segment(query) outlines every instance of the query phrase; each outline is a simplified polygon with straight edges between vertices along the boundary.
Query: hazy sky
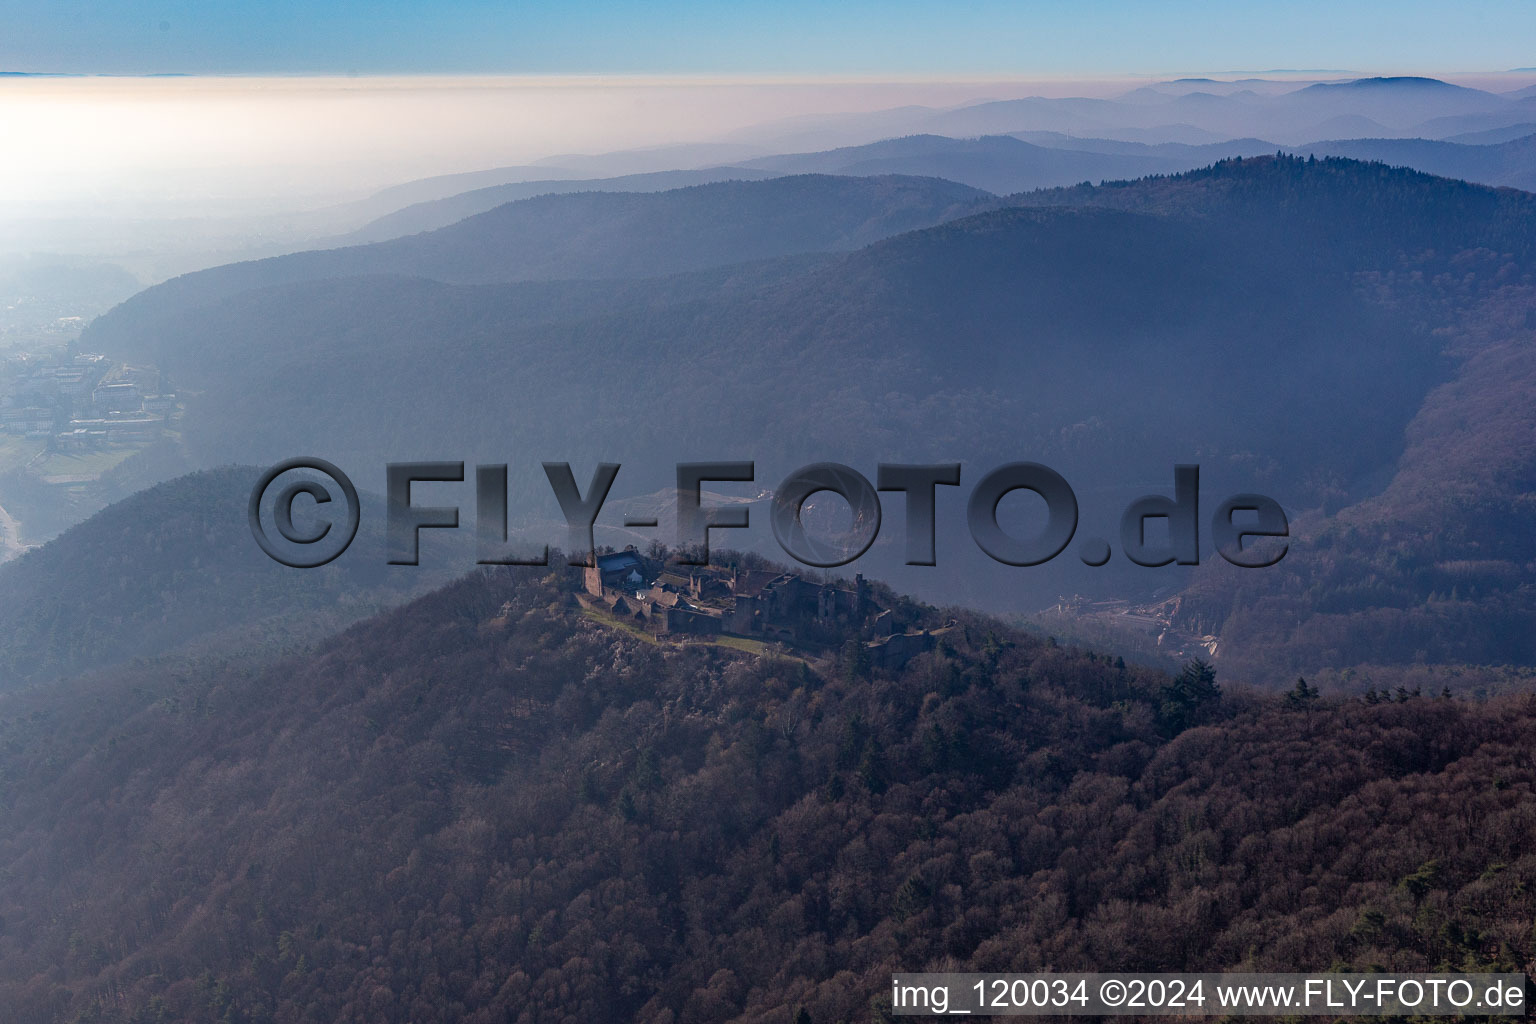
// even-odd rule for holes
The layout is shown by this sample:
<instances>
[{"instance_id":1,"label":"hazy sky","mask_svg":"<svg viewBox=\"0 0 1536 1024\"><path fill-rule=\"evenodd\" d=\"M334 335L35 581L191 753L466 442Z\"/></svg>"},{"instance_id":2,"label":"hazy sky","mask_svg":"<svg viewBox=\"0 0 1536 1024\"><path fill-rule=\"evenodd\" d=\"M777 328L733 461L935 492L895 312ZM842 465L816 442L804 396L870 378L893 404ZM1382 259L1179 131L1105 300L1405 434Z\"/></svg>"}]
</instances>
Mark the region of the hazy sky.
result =
<instances>
[{"instance_id":1,"label":"hazy sky","mask_svg":"<svg viewBox=\"0 0 1536 1024\"><path fill-rule=\"evenodd\" d=\"M0 71L70 74L84 77L0 76L0 221L131 209L146 216L217 214L220 203L275 202L291 208L355 195L418 176L667 143L737 139L748 126L808 115L1042 95L1119 95L1155 77L1252 72L1288 79L1496 72L1536 63L1536 0L1253 2L1249 0L1080 0L1056 2L857 0L760 4L665 2L550 3L373 0L0 0ZM1525 84L1462 77L1456 80L1500 89ZM1275 75L1275 68L1317 73Z\"/></svg>"},{"instance_id":2,"label":"hazy sky","mask_svg":"<svg viewBox=\"0 0 1536 1024\"><path fill-rule=\"evenodd\" d=\"M530 162L564 153L591 153L721 138L748 126L803 115L1033 95L1115 94L1140 84L1129 79L894 81L685 76L541 76L185 77L0 77L0 135L10 159L0 160L0 216L48 213L60 201L72 212L141 201L146 215L198 213L209 200L279 198L281 206L303 205L307 197L332 200L415 177Z\"/></svg>"},{"instance_id":3,"label":"hazy sky","mask_svg":"<svg viewBox=\"0 0 1536 1024\"><path fill-rule=\"evenodd\" d=\"M0 70L93 73L680 73L1072 74L1187 72L1295 68L1428 73L1505 70L1536 63L1536 5L1529 0L1305 0L1298 2L1239 0L982 0L970 3L898 0L783 0L754 4L621 0L617 2L526 3L478 0L3 0L0 4Z\"/></svg>"}]
</instances>

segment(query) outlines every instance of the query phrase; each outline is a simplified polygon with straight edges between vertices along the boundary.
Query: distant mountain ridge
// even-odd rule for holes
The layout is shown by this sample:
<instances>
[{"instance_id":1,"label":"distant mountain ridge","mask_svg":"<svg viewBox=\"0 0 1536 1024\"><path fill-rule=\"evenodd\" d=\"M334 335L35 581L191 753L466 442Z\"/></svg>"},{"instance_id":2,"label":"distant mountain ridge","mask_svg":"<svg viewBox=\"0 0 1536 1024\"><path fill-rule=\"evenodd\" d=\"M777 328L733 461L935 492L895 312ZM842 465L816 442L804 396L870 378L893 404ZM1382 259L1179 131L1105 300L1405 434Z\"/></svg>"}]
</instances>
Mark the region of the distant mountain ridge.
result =
<instances>
[{"instance_id":1,"label":"distant mountain ridge","mask_svg":"<svg viewBox=\"0 0 1536 1024\"><path fill-rule=\"evenodd\" d=\"M578 192L657 192L720 181L760 179L771 175L743 167L722 167L695 171L660 171L610 178L524 181L497 184L405 206L373 221L340 240L346 244L358 244L391 239L443 227L510 202L542 195Z\"/></svg>"},{"instance_id":2,"label":"distant mountain ridge","mask_svg":"<svg viewBox=\"0 0 1536 1024\"><path fill-rule=\"evenodd\" d=\"M1141 152L1138 156L1173 156L1182 166L1089 166L1078 181L1185 171L1215 159L1252 155L1329 140L1417 137L1461 143L1500 143L1536 132L1536 85L1501 95L1422 77L1405 76L1305 83L1257 79L1230 81L1188 79L1143 86L1115 99L1032 98L964 104L947 110L916 106L856 114L812 115L742 131L752 142L676 146L587 156L556 157L534 164L436 176L391 187L347 207L348 218L401 216L401 224L366 227L353 241L367 241L439 227L492 206L484 196L432 211L430 204L490 188L505 188L504 199L525 198L534 190L569 191L575 179L612 181L606 188L630 189L644 174L704 174L724 165L759 167L834 147L847 150L917 135L945 136L961 143L982 136L1012 135L1040 145L1050 135L1145 145L1211 146L1204 155ZM1060 168L1013 167L1005 192L1072 183L1053 176ZM847 159L796 168L847 174ZM891 173L938 173L905 165ZM956 179L995 191L986 182L962 177ZM1471 180L1503 185L1483 174ZM1256 150L1255 138L1276 140ZM415 214L403 215L405 207L423 205ZM763 156L764 147L779 151L779 156ZM1442 174L1437 166L1416 168Z\"/></svg>"},{"instance_id":3,"label":"distant mountain ridge","mask_svg":"<svg viewBox=\"0 0 1536 1024\"><path fill-rule=\"evenodd\" d=\"M1422 139L1361 138L1318 141L1288 148L1254 138L1192 146L1169 143L1154 146L1104 139L1076 139L1058 132L1025 132L963 139L923 134L838 150L763 158L748 162L749 167L783 173L828 173L857 175L883 173L915 174L947 178L1003 195L1088 182L1093 183L1193 171L1222 159L1269 155L1279 151L1299 155L1336 156L1380 162L1481 184L1536 190L1536 133L1488 144L1465 144Z\"/></svg>"},{"instance_id":4,"label":"distant mountain ridge","mask_svg":"<svg viewBox=\"0 0 1536 1024\"><path fill-rule=\"evenodd\" d=\"M1279 144L1298 145L1314 139L1374 135L1442 137L1536 121L1536 101L1528 89L1505 95L1423 78L1378 78L1314 83L1256 82L1249 87L1227 82L1146 85L1119 97L1030 97L975 102L947 109L901 107L859 116L837 115L799 119L792 123L758 126L739 137L780 150L807 150L874 142L877 138L927 133L959 138L1036 131L1053 131L1146 143L1206 143L1246 137L1273 139Z\"/></svg>"},{"instance_id":5,"label":"distant mountain ridge","mask_svg":"<svg viewBox=\"0 0 1536 1024\"><path fill-rule=\"evenodd\" d=\"M746 163L746 167L779 173L827 173L853 175L912 174L945 178L1000 194L1108 178L1132 178L1187 169L1175 159L1158 156L1093 153L1064 148L1041 147L1011 136L998 135L969 139L955 139L934 135L919 135L820 153L795 154L757 159Z\"/></svg>"},{"instance_id":6,"label":"distant mountain ridge","mask_svg":"<svg viewBox=\"0 0 1536 1024\"><path fill-rule=\"evenodd\" d=\"M1154 145L1113 139L1086 138L1055 131L1028 131L972 138L914 135L825 151L757 157L738 166L650 173L605 179L539 180L497 185L403 207L336 241L345 245L386 240L445 226L512 201L547 194L591 191L650 192L724 180L750 180L794 174L831 174L849 176L903 175L942 178L998 194L1190 171L1222 159L1267 155L1278 151L1378 161L1483 184L1536 189L1536 123L1511 136L1506 128L1455 140L1371 138L1336 138L1287 148L1261 139L1240 139L1195 145L1168 142ZM1386 130L1368 118L1351 122L1327 121L1321 127Z\"/></svg>"},{"instance_id":7,"label":"distant mountain ridge","mask_svg":"<svg viewBox=\"0 0 1536 1024\"><path fill-rule=\"evenodd\" d=\"M305 252L214 268L179 277L145 290L91 324L88 343L148 355L179 311L256 289L304 281L373 275L401 275L458 284L539 280L653 277L775 257L851 249L883 237L961 216L996 201L988 193L949 181L900 177L856 178L808 175L782 177L760 182L723 181L660 193L582 193L540 196L500 206L436 231L374 244Z\"/></svg>"}]
</instances>

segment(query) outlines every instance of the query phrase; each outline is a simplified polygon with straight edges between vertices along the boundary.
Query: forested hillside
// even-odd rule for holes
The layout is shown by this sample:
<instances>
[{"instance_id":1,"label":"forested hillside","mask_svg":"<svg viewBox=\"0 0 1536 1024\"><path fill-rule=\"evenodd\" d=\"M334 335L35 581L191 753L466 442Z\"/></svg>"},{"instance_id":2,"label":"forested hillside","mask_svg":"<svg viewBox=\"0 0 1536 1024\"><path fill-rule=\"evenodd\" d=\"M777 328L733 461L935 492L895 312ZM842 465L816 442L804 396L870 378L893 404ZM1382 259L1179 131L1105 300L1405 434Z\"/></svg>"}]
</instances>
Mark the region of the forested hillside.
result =
<instances>
[{"instance_id":1,"label":"forested hillside","mask_svg":"<svg viewBox=\"0 0 1536 1024\"><path fill-rule=\"evenodd\" d=\"M262 470L250 467L226 467L185 476L145 490L106 509L47 544L0 567L0 608L4 608L5 628L0 631L0 691L138 659L153 658L190 645L221 657L248 650L273 650L322 637L351 622L398 603L443 579L441 569L386 566L382 515L366 516L352 550L330 566L314 571L294 571L269 560L252 541L245 505Z\"/></svg>"},{"instance_id":2,"label":"forested hillside","mask_svg":"<svg viewBox=\"0 0 1536 1024\"><path fill-rule=\"evenodd\" d=\"M1276 160L1273 187L1258 195L1240 168L1226 164L1192 175L1125 186L1074 189L1055 200L1141 211L1182 211L1222 221L1254 208L1272 210L1278 219L1260 230L1310 236L1317 251L1375 301L1403 311L1409 320L1431 326L1451 369L1446 381L1429 392L1404 432L1404 453L1378 490L1357 502L1340 495L1324 502L1298 529L1308 539L1272 572L1245 575L1207 564L1181 605L1181 617L1194 628L1223 634L1229 668L1250 677L1281 681L1297 673L1362 664L1530 664L1536 660L1536 592L1531 581L1536 562L1536 534L1529 529L1536 484L1536 416L1528 397L1536 385L1536 202L1528 193L1480 188L1377 165ZM1316 187L1320 179L1339 183L1334 191Z\"/></svg>"},{"instance_id":3,"label":"forested hillside","mask_svg":"<svg viewBox=\"0 0 1536 1024\"><path fill-rule=\"evenodd\" d=\"M1536 188L1536 135L1526 133L1504 141L1482 144L1421 139L1358 139L1321 142L1297 148L1302 155L1333 156L1359 160L1377 161L1396 166L1407 166L1426 173L1497 186L1506 186L1530 191Z\"/></svg>"},{"instance_id":4,"label":"forested hillside","mask_svg":"<svg viewBox=\"0 0 1536 1024\"><path fill-rule=\"evenodd\" d=\"M881 1019L892 970L1531 969L1536 860L1526 842L1536 816L1536 707L1524 696L1480 704L1410 691L1336 703L1302 687L1286 701L1227 692L1198 663L1173 679L1013 633L975 615L896 676L870 672L852 652L821 668L705 646L658 647L584 618L568 602L573 576L482 573L338 636L314 656L273 667L140 672L0 700L0 998L11 1022L163 1022L841 1021Z\"/></svg>"}]
</instances>

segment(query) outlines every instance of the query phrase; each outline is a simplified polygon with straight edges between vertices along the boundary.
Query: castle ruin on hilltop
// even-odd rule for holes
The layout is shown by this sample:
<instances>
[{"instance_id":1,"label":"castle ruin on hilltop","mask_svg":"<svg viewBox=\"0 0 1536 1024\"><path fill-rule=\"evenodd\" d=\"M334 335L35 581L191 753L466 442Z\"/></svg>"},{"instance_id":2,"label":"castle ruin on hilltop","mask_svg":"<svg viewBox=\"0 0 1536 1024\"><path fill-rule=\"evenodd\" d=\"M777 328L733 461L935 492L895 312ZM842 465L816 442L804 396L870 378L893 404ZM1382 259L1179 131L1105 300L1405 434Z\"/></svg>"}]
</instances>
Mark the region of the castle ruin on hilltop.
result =
<instances>
[{"instance_id":1,"label":"castle ruin on hilltop","mask_svg":"<svg viewBox=\"0 0 1536 1024\"><path fill-rule=\"evenodd\" d=\"M580 603L636 625L656 635L676 637L734 635L820 650L839 645L851 635L862 640L871 666L893 670L932 647L948 628L906 633L898 630L892 611L877 604L862 574L856 576L851 588L835 582L819 582L793 572L669 564L646 557L633 549L595 556L593 565L584 569Z\"/></svg>"}]
</instances>

